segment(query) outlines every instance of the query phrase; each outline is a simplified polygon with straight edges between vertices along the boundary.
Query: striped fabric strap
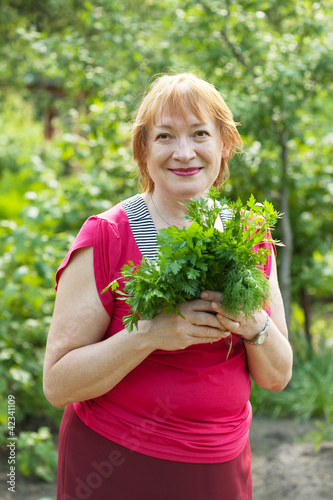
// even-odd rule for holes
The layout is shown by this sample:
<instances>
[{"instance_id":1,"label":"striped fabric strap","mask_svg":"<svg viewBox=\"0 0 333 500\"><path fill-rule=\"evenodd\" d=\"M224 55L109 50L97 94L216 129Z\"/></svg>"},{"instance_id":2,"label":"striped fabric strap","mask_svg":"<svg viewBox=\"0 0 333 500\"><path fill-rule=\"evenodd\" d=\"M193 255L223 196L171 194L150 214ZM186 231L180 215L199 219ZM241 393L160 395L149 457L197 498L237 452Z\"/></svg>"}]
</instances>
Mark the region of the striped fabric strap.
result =
<instances>
[{"instance_id":1,"label":"striped fabric strap","mask_svg":"<svg viewBox=\"0 0 333 500\"><path fill-rule=\"evenodd\" d=\"M157 256L157 242L156 240L157 232L146 204L140 193L120 203L125 211L135 240L140 250L144 257L153 260L155 260ZM232 218L232 213L226 208L222 207L220 214L223 223L226 222Z\"/></svg>"}]
</instances>

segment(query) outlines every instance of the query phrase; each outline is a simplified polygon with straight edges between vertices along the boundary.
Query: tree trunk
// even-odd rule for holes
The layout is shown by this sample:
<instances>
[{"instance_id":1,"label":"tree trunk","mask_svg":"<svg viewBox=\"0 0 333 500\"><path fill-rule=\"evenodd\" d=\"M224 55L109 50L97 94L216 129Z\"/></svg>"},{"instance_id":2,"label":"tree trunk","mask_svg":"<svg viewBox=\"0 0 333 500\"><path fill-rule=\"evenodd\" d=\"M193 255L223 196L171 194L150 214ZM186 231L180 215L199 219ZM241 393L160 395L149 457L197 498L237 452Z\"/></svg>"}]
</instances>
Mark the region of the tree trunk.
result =
<instances>
[{"instance_id":1,"label":"tree trunk","mask_svg":"<svg viewBox=\"0 0 333 500\"><path fill-rule=\"evenodd\" d=\"M52 102L50 102L47 107L46 111L44 113L44 137L47 141L51 140L54 134L54 129L52 121L57 115L55 108Z\"/></svg>"},{"instance_id":2,"label":"tree trunk","mask_svg":"<svg viewBox=\"0 0 333 500\"><path fill-rule=\"evenodd\" d=\"M283 213L282 222L282 241L286 247L283 247L279 272L279 276L280 286L284 304L288 330L290 326L291 310L291 265L293 249L293 237L289 213L289 199L288 176L288 134L286 131L282 131L281 138L281 156L282 170L281 203L281 212Z\"/></svg>"}]
</instances>

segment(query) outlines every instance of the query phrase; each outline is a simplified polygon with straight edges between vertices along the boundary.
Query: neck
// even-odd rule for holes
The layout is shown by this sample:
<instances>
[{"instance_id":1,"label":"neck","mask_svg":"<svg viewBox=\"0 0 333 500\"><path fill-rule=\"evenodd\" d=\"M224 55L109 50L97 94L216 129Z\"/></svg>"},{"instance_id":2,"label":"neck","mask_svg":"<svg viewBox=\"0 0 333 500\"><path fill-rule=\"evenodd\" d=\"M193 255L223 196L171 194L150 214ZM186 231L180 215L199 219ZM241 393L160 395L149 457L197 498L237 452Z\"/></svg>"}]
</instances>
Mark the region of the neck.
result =
<instances>
[{"instance_id":1,"label":"neck","mask_svg":"<svg viewBox=\"0 0 333 500\"><path fill-rule=\"evenodd\" d=\"M185 226L187 227L191 224L183 218L186 212L186 207L183 206L181 201L171 199L166 196L162 196L156 191L144 194L144 198L149 210L154 223L157 229L168 227L173 225L181 228Z\"/></svg>"}]
</instances>

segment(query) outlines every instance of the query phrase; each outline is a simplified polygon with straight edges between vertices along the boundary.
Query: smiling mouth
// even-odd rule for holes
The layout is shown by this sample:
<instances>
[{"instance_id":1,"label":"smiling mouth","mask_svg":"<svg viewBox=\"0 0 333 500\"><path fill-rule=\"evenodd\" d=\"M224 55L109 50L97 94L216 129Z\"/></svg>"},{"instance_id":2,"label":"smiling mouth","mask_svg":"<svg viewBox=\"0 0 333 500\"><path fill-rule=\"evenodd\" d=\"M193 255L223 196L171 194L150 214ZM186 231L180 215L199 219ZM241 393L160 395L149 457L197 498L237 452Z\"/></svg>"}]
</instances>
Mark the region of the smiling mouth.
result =
<instances>
[{"instance_id":1,"label":"smiling mouth","mask_svg":"<svg viewBox=\"0 0 333 500\"><path fill-rule=\"evenodd\" d=\"M200 168L182 168L170 169L172 173L173 173L178 176L183 176L183 177L187 176L191 176L195 175L201 171L202 169L202 167L198 167Z\"/></svg>"}]
</instances>

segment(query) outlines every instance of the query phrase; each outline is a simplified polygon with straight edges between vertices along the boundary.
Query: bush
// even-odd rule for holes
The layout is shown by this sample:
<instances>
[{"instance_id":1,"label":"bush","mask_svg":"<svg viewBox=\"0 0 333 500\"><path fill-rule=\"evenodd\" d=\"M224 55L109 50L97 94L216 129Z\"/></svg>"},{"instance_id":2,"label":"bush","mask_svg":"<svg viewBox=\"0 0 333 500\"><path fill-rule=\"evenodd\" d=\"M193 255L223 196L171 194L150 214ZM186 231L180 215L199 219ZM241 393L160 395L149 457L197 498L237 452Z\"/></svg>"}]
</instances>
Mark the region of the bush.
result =
<instances>
[{"instance_id":1,"label":"bush","mask_svg":"<svg viewBox=\"0 0 333 500\"><path fill-rule=\"evenodd\" d=\"M54 276L57 268L66 254L71 243L85 219L92 214L103 211L119 200L121 194L115 192L113 187L108 191L108 185L102 171L96 178L94 174L84 173L74 177L65 177L58 181L53 170L46 166L41 157L35 155L25 176L26 180L25 206L19 217L0 221L0 301L2 306L0 310L0 445L6 432L7 418L7 410L6 403L8 394L14 394L17 402L16 417L17 423L43 418L57 427L63 412L54 408L45 400L42 388L42 369L45 345L52 314L55 296L54 285ZM121 165L119 162L119 182L117 186L125 185L126 179L121 179Z\"/></svg>"},{"instance_id":2,"label":"bush","mask_svg":"<svg viewBox=\"0 0 333 500\"><path fill-rule=\"evenodd\" d=\"M19 435L19 444L17 456L18 470L22 475L30 478L41 479L47 482L52 482L56 480L57 457L57 452L49 429L45 427L40 427L37 432L21 432Z\"/></svg>"},{"instance_id":3,"label":"bush","mask_svg":"<svg viewBox=\"0 0 333 500\"><path fill-rule=\"evenodd\" d=\"M277 393L271 392L259 387L253 383L252 388L251 400L253 407L254 413L258 415L268 415L275 418L282 417L290 417L300 419L319 418L323 418L329 422L333 420L333 351L323 336L318 343L316 349L312 351L304 342L300 342L301 347L298 351L294 352L294 365L293 376L288 386L284 391Z\"/></svg>"}]
</instances>

